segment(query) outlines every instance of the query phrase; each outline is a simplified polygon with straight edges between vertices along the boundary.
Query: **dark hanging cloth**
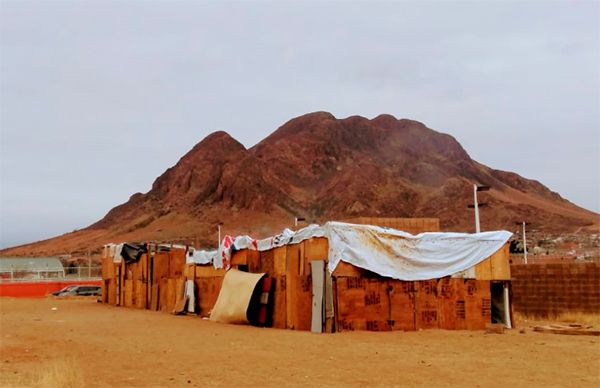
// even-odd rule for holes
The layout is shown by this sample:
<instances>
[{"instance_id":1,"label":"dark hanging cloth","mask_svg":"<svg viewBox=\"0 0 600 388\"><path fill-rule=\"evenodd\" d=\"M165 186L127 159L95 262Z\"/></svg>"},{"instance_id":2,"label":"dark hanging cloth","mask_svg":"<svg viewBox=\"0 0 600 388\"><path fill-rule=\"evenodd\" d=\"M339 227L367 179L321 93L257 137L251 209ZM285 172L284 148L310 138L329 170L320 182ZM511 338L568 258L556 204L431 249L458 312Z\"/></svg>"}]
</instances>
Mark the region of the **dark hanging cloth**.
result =
<instances>
[{"instance_id":1,"label":"dark hanging cloth","mask_svg":"<svg viewBox=\"0 0 600 388\"><path fill-rule=\"evenodd\" d=\"M138 261L143 253L147 252L147 244L129 243L124 243L123 248L121 254L126 264Z\"/></svg>"}]
</instances>

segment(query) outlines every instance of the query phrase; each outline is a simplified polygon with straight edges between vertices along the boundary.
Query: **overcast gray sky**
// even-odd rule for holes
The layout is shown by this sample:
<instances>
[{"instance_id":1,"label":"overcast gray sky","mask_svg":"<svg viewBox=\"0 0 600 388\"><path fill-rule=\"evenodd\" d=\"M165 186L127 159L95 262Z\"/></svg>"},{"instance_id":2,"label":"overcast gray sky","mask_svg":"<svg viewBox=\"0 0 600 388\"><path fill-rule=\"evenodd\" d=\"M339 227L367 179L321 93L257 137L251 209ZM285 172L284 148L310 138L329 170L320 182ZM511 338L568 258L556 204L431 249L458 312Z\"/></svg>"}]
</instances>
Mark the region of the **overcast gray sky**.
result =
<instances>
[{"instance_id":1,"label":"overcast gray sky","mask_svg":"<svg viewBox=\"0 0 600 388\"><path fill-rule=\"evenodd\" d=\"M270 2L216 3L193 1L49 2L0 0L0 247L53 236L89 225L132 194L149 190L153 181L202 138L216 130L225 130L249 148L292 117L316 110L331 111L337 118L358 114L371 118L383 112L424 122L427 126L455 136L474 159L494 168L513 171L538 180L582 207L600 211L600 2L416 2L362 3Z\"/></svg>"}]
</instances>

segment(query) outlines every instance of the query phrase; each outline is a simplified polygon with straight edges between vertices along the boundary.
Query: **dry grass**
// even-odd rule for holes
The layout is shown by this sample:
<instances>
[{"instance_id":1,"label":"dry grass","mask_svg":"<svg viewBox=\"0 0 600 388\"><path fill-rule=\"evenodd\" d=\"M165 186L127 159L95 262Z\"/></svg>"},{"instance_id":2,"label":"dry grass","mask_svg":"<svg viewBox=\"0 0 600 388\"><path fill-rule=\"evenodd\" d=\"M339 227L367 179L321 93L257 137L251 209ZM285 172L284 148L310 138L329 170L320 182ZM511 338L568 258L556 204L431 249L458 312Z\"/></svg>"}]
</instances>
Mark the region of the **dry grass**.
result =
<instances>
[{"instance_id":1,"label":"dry grass","mask_svg":"<svg viewBox=\"0 0 600 388\"><path fill-rule=\"evenodd\" d=\"M592 326L595 328L600 328L600 312L595 314L594 313L572 312L568 312L564 313L556 314L548 316L541 316L527 315L520 313L516 313L514 314L517 324L521 323L522 324L528 321L538 322L540 321L544 321L567 323L577 323Z\"/></svg>"},{"instance_id":2,"label":"dry grass","mask_svg":"<svg viewBox=\"0 0 600 388\"><path fill-rule=\"evenodd\" d=\"M23 375L17 376L13 376L2 382L2 386L17 387L64 388L80 388L85 386L83 374L81 366L73 359L66 358L49 361L40 365L38 370L35 374L27 376Z\"/></svg>"}]
</instances>

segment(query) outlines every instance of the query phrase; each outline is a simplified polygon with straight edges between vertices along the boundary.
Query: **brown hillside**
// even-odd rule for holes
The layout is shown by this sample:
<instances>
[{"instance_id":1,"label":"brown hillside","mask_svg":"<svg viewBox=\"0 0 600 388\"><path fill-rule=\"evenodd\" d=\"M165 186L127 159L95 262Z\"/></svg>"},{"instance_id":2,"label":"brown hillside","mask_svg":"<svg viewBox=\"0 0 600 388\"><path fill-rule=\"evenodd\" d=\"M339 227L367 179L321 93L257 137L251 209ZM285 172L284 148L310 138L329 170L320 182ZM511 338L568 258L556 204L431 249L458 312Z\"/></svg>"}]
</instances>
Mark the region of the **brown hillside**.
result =
<instances>
[{"instance_id":1,"label":"brown hillside","mask_svg":"<svg viewBox=\"0 0 600 388\"><path fill-rule=\"evenodd\" d=\"M452 136L434 131L419 122L382 115L371 120L358 116L338 120L327 112L316 112L292 119L251 149L247 149L225 132L217 132L208 136L157 179L148 193L132 195L129 201L110 210L104 218L85 229L47 240L5 250L2 254L43 254L96 250L105 242L132 240L182 240L205 246L216 245L216 225L222 221L225 234L247 233L259 237L274 233L291 224L294 214L315 222L361 216L402 217L439 217L444 230L473 231L473 213L467 206L472 200L472 183L492 185L492 190L481 194L480 201L489 205L481 210L482 229L514 228L515 221L527 220L536 224L537 229L552 232L573 232L577 230L598 228L599 215L576 206L538 182L526 179L514 173L495 170L474 161Z\"/></svg>"}]
</instances>

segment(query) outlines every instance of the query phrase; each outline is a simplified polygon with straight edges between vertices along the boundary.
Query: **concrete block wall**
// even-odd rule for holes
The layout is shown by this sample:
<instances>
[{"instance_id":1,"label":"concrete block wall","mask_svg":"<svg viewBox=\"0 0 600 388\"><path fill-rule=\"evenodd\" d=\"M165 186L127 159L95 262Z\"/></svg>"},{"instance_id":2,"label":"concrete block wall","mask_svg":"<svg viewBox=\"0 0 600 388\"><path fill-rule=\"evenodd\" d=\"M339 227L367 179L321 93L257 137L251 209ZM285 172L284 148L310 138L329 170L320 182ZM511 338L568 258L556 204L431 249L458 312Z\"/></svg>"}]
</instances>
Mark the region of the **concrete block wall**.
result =
<instances>
[{"instance_id":1,"label":"concrete block wall","mask_svg":"<svg viewBox=\"0 0 600 388\"><path fill-rule=\"evenodd\" d=\"M511 266L513 304L514 311L525 314L544 317L569 312L600 313L600 263L596 262L586 263L572 262L570 263L529 264L519 264Z\"/></svg>"}]
</instances>

